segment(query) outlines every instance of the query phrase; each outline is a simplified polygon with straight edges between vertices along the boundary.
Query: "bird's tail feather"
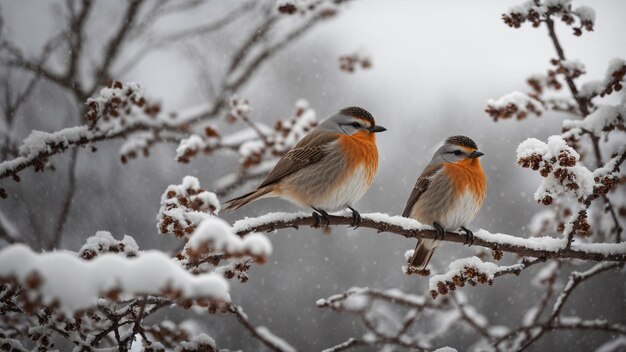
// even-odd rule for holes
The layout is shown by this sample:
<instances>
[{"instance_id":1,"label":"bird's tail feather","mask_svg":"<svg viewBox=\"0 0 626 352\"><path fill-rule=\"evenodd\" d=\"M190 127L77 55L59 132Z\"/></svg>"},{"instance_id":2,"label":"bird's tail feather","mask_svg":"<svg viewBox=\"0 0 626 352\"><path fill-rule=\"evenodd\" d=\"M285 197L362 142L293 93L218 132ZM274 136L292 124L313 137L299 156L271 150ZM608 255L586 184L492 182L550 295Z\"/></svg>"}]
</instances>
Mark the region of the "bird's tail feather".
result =
<instances>
[{"instance_id":1,"label":"bird's tail feather","mask_svg":"<svg viewBox=\"0 0 626 352\"><path fill-rule=\"evenodd\" d=\"M236 210L247 204L262 198L272 192L272 187L264 187L245 194L239 197L230 200L224 203L225 205L223 211L227 211Z\"/></svg>"},{"instance_id":2,"label":"bird's tail feather","mask_svg":"<svg viewBox=\"0 0 626 352\"><path fill-rule=\"evenodd\" d=\"M436 241L428 240L419 240L416 246L413 256L410 261L410 265L415 268L419 270L425 270L435 250L438 247L438 243Z\"/></svg>"}]
</instances>

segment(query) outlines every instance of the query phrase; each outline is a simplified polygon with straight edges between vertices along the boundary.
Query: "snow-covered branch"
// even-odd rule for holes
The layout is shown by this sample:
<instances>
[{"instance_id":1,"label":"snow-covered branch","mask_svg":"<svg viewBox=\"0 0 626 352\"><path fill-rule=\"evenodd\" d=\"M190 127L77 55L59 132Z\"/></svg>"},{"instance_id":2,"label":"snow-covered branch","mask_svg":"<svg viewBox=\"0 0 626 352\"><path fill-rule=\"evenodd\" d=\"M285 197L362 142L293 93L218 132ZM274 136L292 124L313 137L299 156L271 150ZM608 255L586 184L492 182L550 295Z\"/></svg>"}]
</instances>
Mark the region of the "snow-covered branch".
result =
<instances>
[{"instance_id":1,"label":"snow-covered branch","mask_svg":"<svg viewBox=\"0 0 626 352\"><path fill-rule=\"evenodd\" d=\"M567 241L562 238L544 237L524 238L498 233L491 233L485 230L479 230L475 234L473 245L516 254L520 256L526 256L538 258L567 258L600 261L626 261L626 243L573 243L570 249L565 248ZM381 233L392 233L408 238L435 239L436 231L431 227L420 223L412 219L378 213L362 214L363 220L359 227L373 229ZM316 218L309 213L271 213L255 218L247 218L234 223L233 227L237 234L244 235L250 232L269 232L281 229L294 228L301 226L316 227ZM467 242L467 238L464 234L452 232L446 232L442 241L463 244ZM330 226L345 225L350 225L353 220L351 216L345 215L330 215Z\"/></svg>"}]
</instances>

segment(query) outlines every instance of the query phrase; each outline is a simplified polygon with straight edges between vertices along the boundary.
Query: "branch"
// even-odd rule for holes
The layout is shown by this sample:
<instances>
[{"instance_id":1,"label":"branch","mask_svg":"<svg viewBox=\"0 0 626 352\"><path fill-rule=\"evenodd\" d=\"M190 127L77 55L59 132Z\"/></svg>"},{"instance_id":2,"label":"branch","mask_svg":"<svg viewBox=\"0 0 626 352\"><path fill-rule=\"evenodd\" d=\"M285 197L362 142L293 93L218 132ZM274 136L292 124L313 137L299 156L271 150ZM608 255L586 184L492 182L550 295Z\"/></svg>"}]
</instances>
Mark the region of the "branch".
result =
<instances>
[{"instance_id":1,"label":"branch","mask_svg":"<svg viewBox=\"0 0 626 352\"><path fill-rule=\"evenodd\" d=\"M494 234L481 230L475 233L473 245L535 258L567 258L598 261L615 261L622 262L626 261L626 243L573 244L570 248L563 248L566 240L548 237L536 238L523 238L502 234ZM233 227L237 234L241 236L251 232L269 232L281 229L303 226L316 227L316 219L310 213L272 213L256 218L248 218L235 222ZM430 239L434 240L436 236L435 230L414 220L398 216L391 216L379 213L362 214L363 220L359 227L375 229L380 233L385 232L393 233L408 238ZM352 216L330 215L330 225L334 226L351 224L353 220ZM466 243L467 239L466 235L452 232L446 232L442 241L460 243Z\"/></svg>"},{"instance_id":2,"label":"branch","mask_svg":"<svg viewBox=\"0 0 626 352\"><path fill-rule=\"evenodd\" d=\"M69 217L69 212L76 189L76 169L78 154L78 149L73 149L70 158L70 164L68 170L68 183L65 197L58 220L50 241L47 246L48 250L56 249L59 246L64 227Z\"/></svg>"},{"instance_id":3,"label":"branch","mask_svg":"<svg viewBox=\"0 0 626 352\"><path fill-rule=\"evenodd\" d=\"M579 329L585 328L588 329L593 329L602 326L603 330L609 329L610 324L605 322L601 324L562 324L567 322L560 322L559 315L566 301L577 286L582 282L596 275L609 270L620 267L623 267L623 263L599 263L588 270L584 272L572 272L568 282L561 294L557 299L550 316L545 322L541 324L541 330L524 344L518 351L522 351L538 340L546 332L550 330L554 330L556 326L569 326L571 329L575 327Z\"/></svg>"},{"instance_id":4,"label":"branch","mask_svg":"<svg viewBox=\"0 0 626 352\"><path fill-rule=\"evenodd\" d=\"M239 306L231 304L228 309L237 319L254 337L260 341L272 351L283 352L288 352L295 351L295 349L283 340L275 336L264 327L255 327L248 319L247 315L243 311L243 309Z\"/></svg>"}]
</instances>

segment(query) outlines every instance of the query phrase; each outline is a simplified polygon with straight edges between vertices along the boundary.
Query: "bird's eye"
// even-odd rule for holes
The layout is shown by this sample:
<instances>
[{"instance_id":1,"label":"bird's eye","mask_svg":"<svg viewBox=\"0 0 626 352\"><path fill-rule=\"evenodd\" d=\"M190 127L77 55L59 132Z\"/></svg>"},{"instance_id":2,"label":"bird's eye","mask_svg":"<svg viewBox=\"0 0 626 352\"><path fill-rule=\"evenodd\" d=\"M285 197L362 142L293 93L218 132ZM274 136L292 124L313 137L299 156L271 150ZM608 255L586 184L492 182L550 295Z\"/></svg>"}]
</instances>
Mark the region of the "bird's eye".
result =
<instances>
[{"instance_id":1,"label":"bird's eye","mask_svg":"<svg viewBox=\"0 0 626 352\"><path fill-rule=\"evenodd\" d=\"M354 122L350 125L353 125L351 126L358 129L359 127L360 129L360 124L358 122Z\"/></svg>"},{"instance_id":2,"label":"bird's eye","mask_svg":"<svg viewBox=\"0 0 626 352\"><path fill-rule=\"evenodd\" d=\"M452 153L454 153L454 155L458 156L462 154L463 153L459 150L456 150Z\"/></svg>"}]
</instances>

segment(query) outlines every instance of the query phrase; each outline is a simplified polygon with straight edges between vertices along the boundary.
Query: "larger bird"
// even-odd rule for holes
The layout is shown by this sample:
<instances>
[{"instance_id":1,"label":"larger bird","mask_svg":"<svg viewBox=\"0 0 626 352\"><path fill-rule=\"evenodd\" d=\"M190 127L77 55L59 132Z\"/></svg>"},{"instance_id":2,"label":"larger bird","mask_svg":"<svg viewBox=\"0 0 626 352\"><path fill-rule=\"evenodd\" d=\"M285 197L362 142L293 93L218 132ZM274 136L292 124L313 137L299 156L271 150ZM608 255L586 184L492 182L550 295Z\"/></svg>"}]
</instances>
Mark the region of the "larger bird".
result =
<instances>
[{"instance_id":1,"label":"larger bird","mask_svg":"<svg viewBox=\"0 0 626 352\"><path fill-rule=\"evenodd\" d=\"M453 136L446 139L445 143L437 150L429 164L420 175L411 193L404 210L403 216L412 218L424 224L432 224L437 232L437 238L443 238L445 230L454 231L461 229L466 233L470 244L473 239L473 233L466 228L479 212L485 198L487 185L486 177L479 160L484 154L478 150L476 143L470 138L463 136ZM435 250L441 242L423 239L419 240L409 264L416 270L421 271L425 270Z\"/></svg>"},{"instance_id":2,"label":"larger bird","mask_svg":"<svg viewBox=\"0 0 626 352\"><path fill-rule=\"evenodd\" d=\"M375 133L385 131L384 127L376 125L373 116L364 109L357 107L346 107L328 118L301 139L287 154L282 157L260 185L254 191L228 201L224 210L234 210L259 199L273 197L278 197L302 207L310 207L314 209L318 224L323 220L329 223L328 212L349 208L353 214L353 225L357 227L361 219L360 214L352 206L364 195L371 185L378 168L378 155Z\"/></svg>"}]
</instances>

